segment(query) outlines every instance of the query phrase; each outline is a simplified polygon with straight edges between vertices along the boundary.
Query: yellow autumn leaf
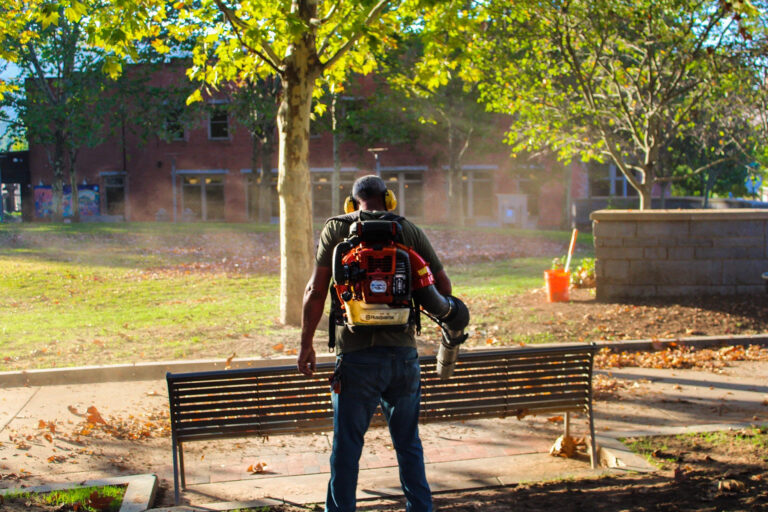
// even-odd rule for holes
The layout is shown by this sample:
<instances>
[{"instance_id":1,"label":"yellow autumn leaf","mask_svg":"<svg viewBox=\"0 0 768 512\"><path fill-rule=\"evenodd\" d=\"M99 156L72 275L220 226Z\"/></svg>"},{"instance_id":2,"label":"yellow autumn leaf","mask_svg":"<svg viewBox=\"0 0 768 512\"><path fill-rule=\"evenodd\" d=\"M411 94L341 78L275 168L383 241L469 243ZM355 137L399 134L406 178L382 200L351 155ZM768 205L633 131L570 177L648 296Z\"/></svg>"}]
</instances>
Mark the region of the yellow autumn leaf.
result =
<instances>
[{"instance_id":1,"label":"yellow autumn leaf","mask_svg":"<svg viewBox=\"0 0 768 512\"><path fill-rule=\"evenodd\" d=\"M198 88L191 94L189 96L186 100L186 105L189 105L193 103L198 102L203 100L201 92Z\"/></svg>"}]
</instances>

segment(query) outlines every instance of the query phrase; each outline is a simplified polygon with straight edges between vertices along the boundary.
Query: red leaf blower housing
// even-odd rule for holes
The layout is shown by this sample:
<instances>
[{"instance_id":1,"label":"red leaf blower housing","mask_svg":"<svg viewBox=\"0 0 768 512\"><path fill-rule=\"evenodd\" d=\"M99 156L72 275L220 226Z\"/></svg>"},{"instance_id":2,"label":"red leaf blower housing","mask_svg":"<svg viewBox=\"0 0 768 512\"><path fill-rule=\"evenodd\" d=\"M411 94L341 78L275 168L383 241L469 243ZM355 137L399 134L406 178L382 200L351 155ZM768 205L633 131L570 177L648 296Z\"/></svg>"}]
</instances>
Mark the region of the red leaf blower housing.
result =
<instances>
[{"instance_id":1,"label":"red leaf blower housing","mask_svg":"<svg viewBox=\"0 0 768 512\"><path fill-rule=\"evenodd\" d=\"M388 220L355 221L350 227L349 237L334 248L333 259L333 274L334 286L344 324L352 331L366 327L405 329L412 323L417 323L420 309L442 328L443 340L438 355L438 374L444 379L451 375L458 353L459 346L468 337L463 331L469 322L469 311L462 301L450 295L444 296L437 291L433 275L427 263L416 251L395 240L402 240L400 222Z\"/></svg>"}]
</instances>

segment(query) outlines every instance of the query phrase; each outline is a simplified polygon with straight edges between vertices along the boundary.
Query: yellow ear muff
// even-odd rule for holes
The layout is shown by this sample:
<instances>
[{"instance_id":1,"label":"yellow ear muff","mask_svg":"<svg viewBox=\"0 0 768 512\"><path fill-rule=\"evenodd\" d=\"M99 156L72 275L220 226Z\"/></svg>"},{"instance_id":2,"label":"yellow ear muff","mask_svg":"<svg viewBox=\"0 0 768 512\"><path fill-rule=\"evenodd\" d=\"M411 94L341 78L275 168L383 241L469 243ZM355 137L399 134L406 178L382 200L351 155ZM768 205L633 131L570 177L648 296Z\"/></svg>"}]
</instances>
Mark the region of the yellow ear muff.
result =
<instances>
[{"instance_id":1,"label":"yellow ear muff","mask_svg":"<svg viewBox=\"0 0 768 512\"><path fill-rule=\"evenodd\" d=\"M387 211L394 211L397 207L397 200L395 194L391 190L387 190L384 197L385 201L385 206Z\"/></svg>"},{"instance_id":2,"label":"yellow ear muff","mask_svg":"<svg viewBox=\"0 0 768 512\"><path fill-rule=\"evenodd\" d=\"M353 212L357 210L357 201L350 195L345 199L343 207L344 208L344 212L348 214Z\"/></svg>"}]
</instances>

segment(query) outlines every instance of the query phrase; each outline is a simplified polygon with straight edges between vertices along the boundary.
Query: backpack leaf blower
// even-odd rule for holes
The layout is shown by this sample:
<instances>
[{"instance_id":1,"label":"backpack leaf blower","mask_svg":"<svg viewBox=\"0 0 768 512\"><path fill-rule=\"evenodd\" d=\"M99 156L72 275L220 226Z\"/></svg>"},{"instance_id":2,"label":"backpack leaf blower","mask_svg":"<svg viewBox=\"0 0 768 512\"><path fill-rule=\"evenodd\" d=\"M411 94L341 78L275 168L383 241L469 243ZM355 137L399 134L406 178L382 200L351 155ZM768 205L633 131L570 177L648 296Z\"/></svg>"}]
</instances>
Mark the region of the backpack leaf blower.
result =
<instances>
[{"instance_id":1,"label":"backpack leaf blower","mask_svg":"<svg viewBox=\"0 0 768 512\"><path fill-rule=\"evenodd\" d=\"M449 378L453 371L460 347L467 337L464 331L470 319L466 305L456 297L440 294L434 284L434 277L427 263L415 250L395 241L402 238L400 222L387 220L356 221L351 224L348 238L334 248L332 269L335 292L340 306L343 323L352 331L371 327L380 328L406 329L417 320L421 309L442 329L443 339L437 355L437 373L443 379Z\"/></svg>"}]
</instances>

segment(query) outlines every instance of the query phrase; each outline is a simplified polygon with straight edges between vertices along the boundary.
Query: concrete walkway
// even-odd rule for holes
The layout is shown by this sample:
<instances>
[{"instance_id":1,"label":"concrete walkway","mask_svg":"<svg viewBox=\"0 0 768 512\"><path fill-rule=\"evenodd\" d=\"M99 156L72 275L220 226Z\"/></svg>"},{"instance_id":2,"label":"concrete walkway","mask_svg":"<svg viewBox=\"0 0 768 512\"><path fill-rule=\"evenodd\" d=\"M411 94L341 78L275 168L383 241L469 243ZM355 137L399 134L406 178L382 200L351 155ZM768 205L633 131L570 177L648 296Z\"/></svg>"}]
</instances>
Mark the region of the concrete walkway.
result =
<instances>
[{"instance_id":1,"label":"concrete walkway","mask_svg":"<svg viewBox=\"0 0 768 512\"><path fill-rule=\"evenodd\" d=\"M112 476L155 473L161 482L155 506L169 506L173 502L170 440L167 429L167 398L164 380L3 388L0 392L0 488L79 481ZM633 368L596 372L595 424L600 444L613 450L603 455L615 466L636 470L630 456L611 438L718 428L744 424L768 424L768 363L741 362L718 373L690 370L657 370ZM525 417L424 425L422 431L429 480L435 491L503 485L519 482L594 476L611 469L591 470L586 455L571 459L549 457L548 450L563 428L558 418ZM327 483L330 434L309 435L192 443L185 447L188 489L183 493L183 503L199 506L216 502L248 502L259 499L275 499L295 503L323 502ZM396 463L386 429L371 429L366 439L358 487L360 499L401 495ZM107 426L87 429L87 408L94 407ZM575 418L573 428L575 436L587 436L586 418ZM264 472L248 471L262 463Z\"/></svg>"}]
</instances>

